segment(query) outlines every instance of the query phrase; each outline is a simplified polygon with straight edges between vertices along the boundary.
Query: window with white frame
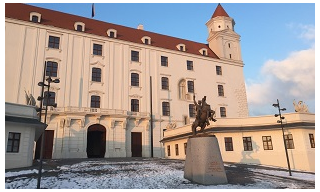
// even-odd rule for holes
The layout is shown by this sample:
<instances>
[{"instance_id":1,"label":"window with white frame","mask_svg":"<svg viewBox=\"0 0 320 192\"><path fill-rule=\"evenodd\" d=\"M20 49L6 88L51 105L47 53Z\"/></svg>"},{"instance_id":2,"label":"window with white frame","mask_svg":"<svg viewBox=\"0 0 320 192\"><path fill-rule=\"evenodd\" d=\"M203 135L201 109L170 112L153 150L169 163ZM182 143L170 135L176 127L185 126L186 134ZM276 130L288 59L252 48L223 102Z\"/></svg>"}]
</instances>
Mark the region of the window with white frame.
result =
<instances>
[{"instance_id":1,"label":"window with white frame","mask_svg":"<svg viewBox=\"0 0 320 192\"><path fill-rule=\"evenodd\" d=\"M107 32L108 37L113 38L117 38L117 30L113 29L108 29Z\"/></svg>"},{"instance_id":2,"label":"window with white frame","mask_svg":"<svg viewBox=\"0 0 320 192\"><path fill-rule=\"evenodd\" d=\"M30 12L30 18L29 18L31 22L38 23L42 22L41 21L41 14L36 12Z\"/></svg>"}]
</instances>

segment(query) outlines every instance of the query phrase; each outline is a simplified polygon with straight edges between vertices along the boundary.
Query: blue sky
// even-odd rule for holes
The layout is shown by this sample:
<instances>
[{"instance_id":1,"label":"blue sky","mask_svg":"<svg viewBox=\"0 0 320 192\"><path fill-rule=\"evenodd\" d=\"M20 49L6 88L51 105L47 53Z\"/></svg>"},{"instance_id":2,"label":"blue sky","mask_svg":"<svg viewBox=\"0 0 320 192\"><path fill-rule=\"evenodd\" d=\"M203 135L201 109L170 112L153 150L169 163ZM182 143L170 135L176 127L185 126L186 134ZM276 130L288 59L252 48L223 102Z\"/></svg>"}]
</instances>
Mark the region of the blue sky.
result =
<instances>
[{"instance_id":1,"label":"blue sky","mask_svg":"<svg viewBox=\"0 0 320 192\"><path fill-rule=\"evenodd\" d=\"M279 98L281 106L286 107L288 112L294 112L293 101L303 100L308 106L311 113L315 113L315 3L220 3L226 11L236 22L235 30L241 37L241 44L242 58L245 65L244 70L250 116L268 115L278 112L271 106ZM207 29L205 24L211 17L218 3L140 3L95 3L95 15L94 19L135 28L140 24L144 24L144 30L203 43L207 43ZM32 5L86 17L91 18L91 3L65 3L49 4L37 3Z\"/></svg>"}]
</instances>

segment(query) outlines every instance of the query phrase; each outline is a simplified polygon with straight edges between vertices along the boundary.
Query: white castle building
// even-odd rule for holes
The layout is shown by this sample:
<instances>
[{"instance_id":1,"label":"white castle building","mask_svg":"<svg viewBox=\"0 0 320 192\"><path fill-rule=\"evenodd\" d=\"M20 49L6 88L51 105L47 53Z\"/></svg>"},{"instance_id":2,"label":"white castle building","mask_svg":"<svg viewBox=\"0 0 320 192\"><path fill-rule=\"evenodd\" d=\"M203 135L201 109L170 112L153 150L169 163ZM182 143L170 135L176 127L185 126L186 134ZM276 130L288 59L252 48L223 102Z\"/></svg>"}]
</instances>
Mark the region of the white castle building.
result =
<instances>
[{"instance_id":1,"label":"white castle building","mask_svg":"<svg viewBox=\"0 0 320 192\"><path fill-rule=\"evenodd\" d=\"M127 157L163 157L167 154L163 143L165 130L190 125L195 119L193 96L198 100L206 96L207 102L216 113L216 119L241 118L248 118L248 109L243 69L244 65L241 56L240 36L234 30L235 22L219 3L212 16L206 24L208 31L208 44L200 43L145 31L141 25L136 29L87 18L23 4L5 3L5 10L5 78L6 84L5 101L9 103L26 104L25 91L30 93L36 98L41 95L41 88L37 83L43 81L43 76L59 79L61 83L52 83L49 90L50 98L45 104L51 105L56 102L57 107L49 107L47 118L45 158ZM37 159L39 150L37 146L35 155ZM41 106L38 100L36 106ZM49 92L45 90L45 95Z\"/></svg>"}]
</instances>

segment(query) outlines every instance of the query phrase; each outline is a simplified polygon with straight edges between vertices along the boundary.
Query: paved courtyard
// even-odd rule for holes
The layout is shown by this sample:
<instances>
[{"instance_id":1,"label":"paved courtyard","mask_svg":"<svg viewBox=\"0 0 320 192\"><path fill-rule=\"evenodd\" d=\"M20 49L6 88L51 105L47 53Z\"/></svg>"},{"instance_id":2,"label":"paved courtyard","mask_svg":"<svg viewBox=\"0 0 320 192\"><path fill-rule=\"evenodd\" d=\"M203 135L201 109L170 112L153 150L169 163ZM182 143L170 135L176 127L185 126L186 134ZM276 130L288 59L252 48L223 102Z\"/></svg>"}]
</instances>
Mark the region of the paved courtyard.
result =
<instances>
[{"instance_id":1,"label":"paved courtyard","mask_svg":"<svg viewBox=\"0 0 320 192\"><path fill-rule=\"evenodd\" d=\"M228 180L228 184L224 185L212 185L206 186L193 183L183 177L184 160L174 160L155 158L94 158L92 159L72 159L50 160L44 160L42 177L41 182L41 188L56 189L196 189L200 188L215 189L275 189L283 188L292 189L315 189L315 174L311 173L293 171L291 178L287 170L271 167L260 166L229 163L225 163L225 167ZM35 162L33 166L26 168L5 170L5 189L31 189L36 188L38 172L39 162Z\"/></svg>"}]
</instances>

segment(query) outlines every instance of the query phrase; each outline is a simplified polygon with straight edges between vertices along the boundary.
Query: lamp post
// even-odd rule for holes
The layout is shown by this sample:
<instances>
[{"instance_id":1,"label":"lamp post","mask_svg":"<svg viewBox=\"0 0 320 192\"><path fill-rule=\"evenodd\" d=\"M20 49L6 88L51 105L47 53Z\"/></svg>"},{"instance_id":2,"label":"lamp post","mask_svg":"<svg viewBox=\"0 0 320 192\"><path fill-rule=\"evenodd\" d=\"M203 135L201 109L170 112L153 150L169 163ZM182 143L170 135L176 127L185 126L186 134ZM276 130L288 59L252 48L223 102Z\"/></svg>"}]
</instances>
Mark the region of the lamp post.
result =
<instances>
[{"instance_id":1,"label":"lamp post","mask_svg":"<svg viewBox=\"0 0 320 192\"><path fill-rule=\"evenodd\" d=\"M43 77L43 81L38 83L38 85L42 87L41 96L40 96L36 99L40 101L40 106L39 113L40 117L39 118L41 122L41 114L44 98L46 102L45 104L45 108L44 125L45 123L46 125L48 105L49 106L57 107L56 103L53 104L49 103L50 92L50 83L58 83L60 82L59 79L52 79L51 76L50 76L45 79L46 73L46 62L45 65ZM41 136L40 158L40 163L38 172L37 189L40 189L40 185L42 172L43 158L44 145L45 139L45 131L44 131ZM45 97L43 97L44 93L44 87L47 87L47 94L45 94ZM45 81L47 81L47 84L45 84Z\"/></svg>"},{"instance_id":2,"label":"lamp post","mask_svg":"<svg viewBox=\"0 0 320 192\"><path fill-rule=\"evenodd\" d=\"M281 124L281 126L283 139L285 150L287 162L289 173L290 176L292 176L290 165L288 154L287 147L285 140L284 130L283 119L284 119L286 118L281 115L281 111L285 111L286 109L287 108L282 108L281 110L280 106L279 101L277 98L277 103L272 105L274 107L278 108L279 113L274 115L276 117L280 116L278 117L281 119L276 122Z\"/></svg>"}]
</instances>

